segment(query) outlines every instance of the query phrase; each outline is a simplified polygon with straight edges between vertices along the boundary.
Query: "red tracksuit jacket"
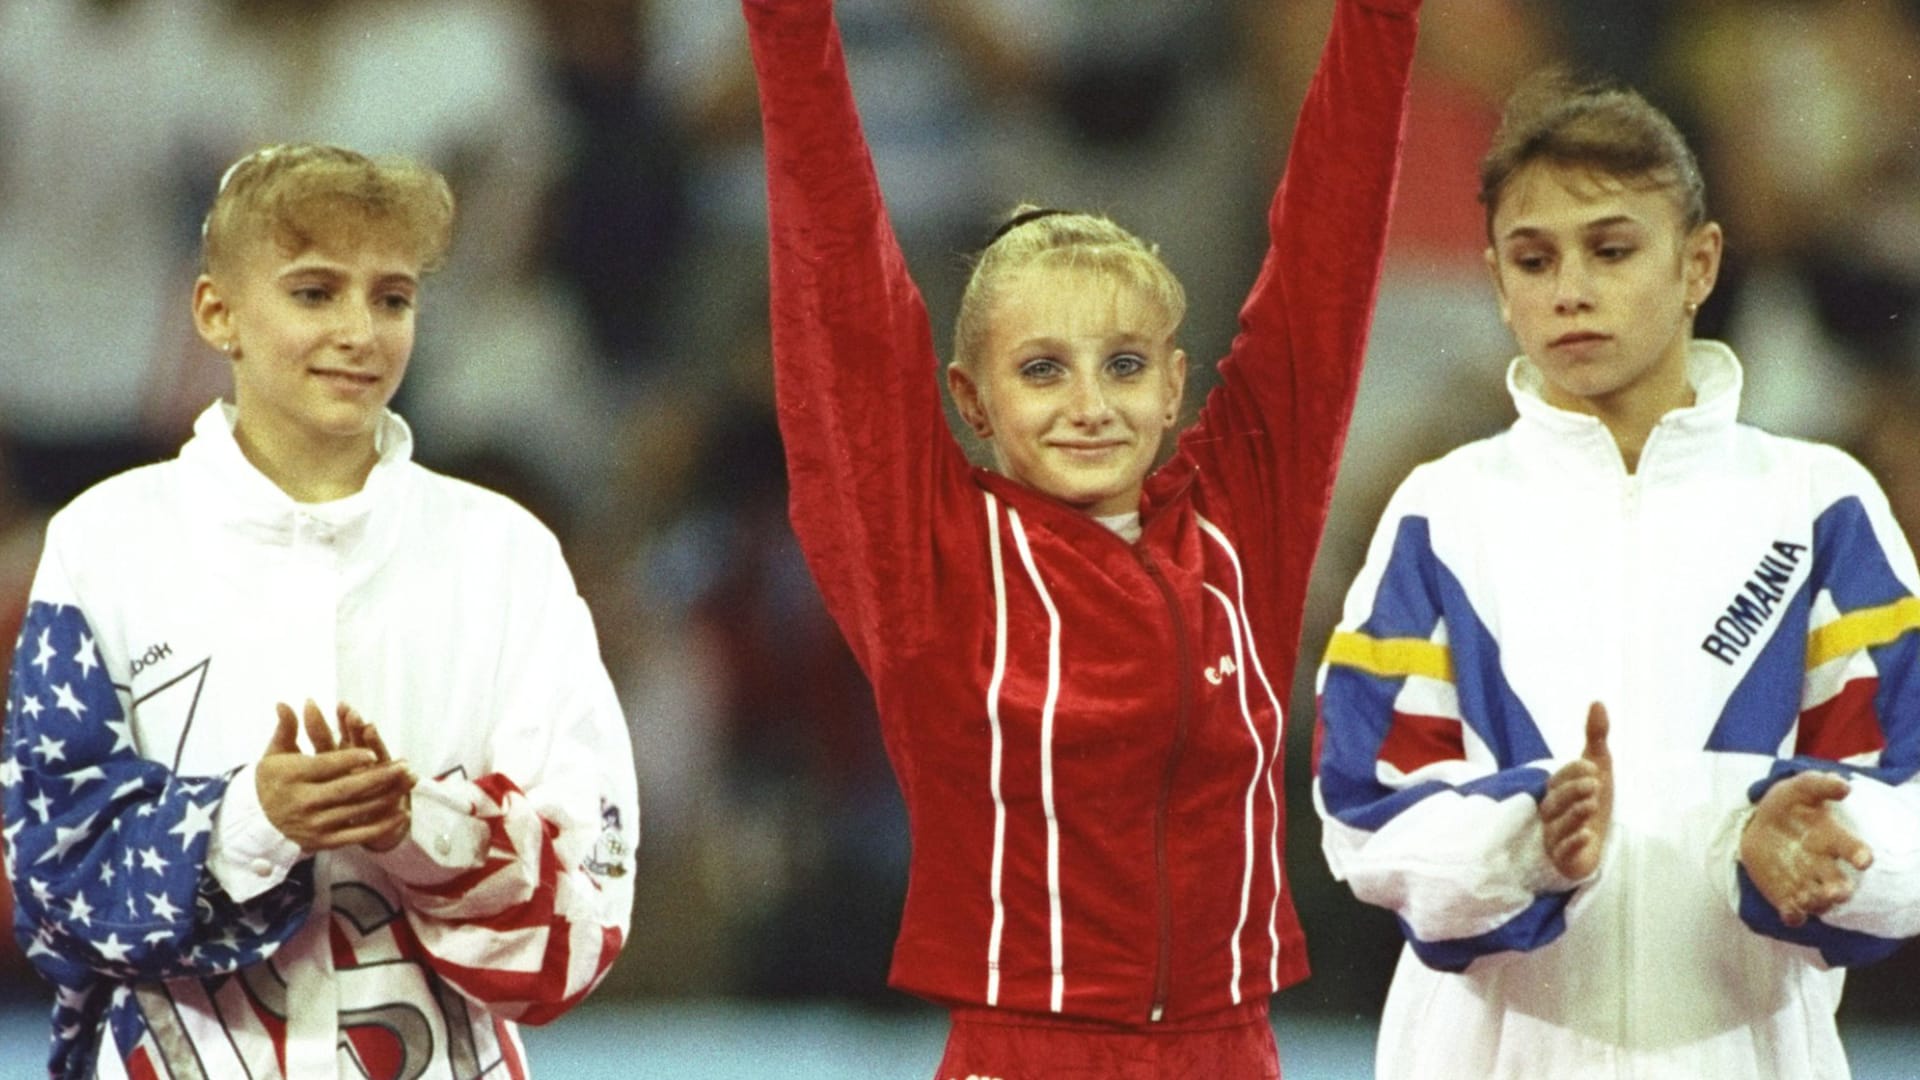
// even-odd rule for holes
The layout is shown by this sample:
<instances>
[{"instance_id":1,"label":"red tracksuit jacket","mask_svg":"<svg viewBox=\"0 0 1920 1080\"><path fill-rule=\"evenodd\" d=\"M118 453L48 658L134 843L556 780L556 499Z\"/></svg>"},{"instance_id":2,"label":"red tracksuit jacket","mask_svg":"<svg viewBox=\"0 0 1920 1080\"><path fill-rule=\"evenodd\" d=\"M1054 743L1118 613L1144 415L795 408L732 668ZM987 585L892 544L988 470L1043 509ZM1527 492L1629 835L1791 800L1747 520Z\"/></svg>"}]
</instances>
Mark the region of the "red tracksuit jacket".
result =
<instances>
[{"instance_id":1,"label":"red tracksuit jacket","mask_svg":"<svg viewBox=\"0 0 1920 1080\"><path fill-rule=\"evenodd\" d=\"M1419 0L1342 0L1270 215L1271 245L1215 391L1144 491L1142 538L1131 546L1090 517L967 461L943 420L931 328L890 229L858 122L829 0L744 0L759 78L770 190L773 349L795 528L827 602L874 687L888 751L907 802L913 847L909 889L890 979L895 987L933 1000L1131 1024L1182 1020L1262 998L1305 977L1305 949L1282 873L1281 707L1295 662L1305 592L1358 379L1382 256Z\"/></svg>"}]
</instances>

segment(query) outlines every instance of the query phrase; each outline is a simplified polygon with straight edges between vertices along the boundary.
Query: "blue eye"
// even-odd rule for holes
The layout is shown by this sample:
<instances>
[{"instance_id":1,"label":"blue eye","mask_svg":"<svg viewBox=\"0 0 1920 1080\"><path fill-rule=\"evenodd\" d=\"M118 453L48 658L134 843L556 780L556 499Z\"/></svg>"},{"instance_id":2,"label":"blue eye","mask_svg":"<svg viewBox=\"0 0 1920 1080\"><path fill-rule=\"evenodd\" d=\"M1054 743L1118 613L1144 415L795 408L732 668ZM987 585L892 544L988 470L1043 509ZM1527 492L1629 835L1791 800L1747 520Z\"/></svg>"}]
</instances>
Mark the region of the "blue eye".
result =
<instances>
[{"instance_id":1,"label":"blue eye","mask_svg":"<svg viewBox=\"0 0 1920 1080\"><path fill-rule=\"evenodd\" d=\"M1126 353L1114 356L1109 362L1109 369L1117 375L1124 377L1135 375L1147 369L1147 360L1136 354Z\"/></svg>"},{"instance_id":2,"label":"blue eye","mask_svg":"<svg viewBox=\"0 0 1920 1080\"><path fill-rule=\"evenodd\" d=\"M1022 376L1030 380L1042 380L1055 377L1063 370L1060 364L1052 358L1039 358L1025 363L1020 367L1019 372Z\"/></svg>"}]
</instances>

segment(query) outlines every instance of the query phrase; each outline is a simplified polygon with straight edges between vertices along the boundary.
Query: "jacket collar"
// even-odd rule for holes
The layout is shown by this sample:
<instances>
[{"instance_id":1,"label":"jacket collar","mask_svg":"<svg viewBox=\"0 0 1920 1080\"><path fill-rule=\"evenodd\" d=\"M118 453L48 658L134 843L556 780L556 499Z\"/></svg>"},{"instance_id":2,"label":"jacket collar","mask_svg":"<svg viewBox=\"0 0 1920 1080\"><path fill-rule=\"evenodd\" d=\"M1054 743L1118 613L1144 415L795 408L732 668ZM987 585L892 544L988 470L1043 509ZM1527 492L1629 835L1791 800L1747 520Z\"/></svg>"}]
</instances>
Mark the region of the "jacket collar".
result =
<instances>
[{"instance_id":1,"label":"jacket collar","mask_svg":"<svg viewBox=\"0 0 1920 1080\"><path fill-rule=\"evenodd\" d=\"M1687 377L1696 394L1694 404L1670 411L1657 422L1642 453L1637 474L1645 483L1686 474L1727 451L1734 432L1743 382L1742 367L1731 349L1719 341L1696 339L1688 346ZM1625 476L1624 462L1608 428L1597 417L1554 407L1542 398L1543 375L1524 355L1510 362L1506 384L1520 415L1512 430L1529 458L1545 466L1592 478Z\"/></svg>"},{"instance_id":2,"label":"jacket collar","mask_svg":"<svg viewBox=\"0 0 1920 1080\"><path fill-rule=\"evenodd\" d=\"M410 429L398 415L387 410L375 435L378 458L361 492L325 503L298 503L249 462L233 437L235 407L217 400L196 419L193 435L178 455L189 493L203 519L225 531L241 534L256 542L288 547L301 537L321 537L344 553L358 548L381 519L393 516L375 512L397 502L414 446Z\"/></svg>"}]
</instances>

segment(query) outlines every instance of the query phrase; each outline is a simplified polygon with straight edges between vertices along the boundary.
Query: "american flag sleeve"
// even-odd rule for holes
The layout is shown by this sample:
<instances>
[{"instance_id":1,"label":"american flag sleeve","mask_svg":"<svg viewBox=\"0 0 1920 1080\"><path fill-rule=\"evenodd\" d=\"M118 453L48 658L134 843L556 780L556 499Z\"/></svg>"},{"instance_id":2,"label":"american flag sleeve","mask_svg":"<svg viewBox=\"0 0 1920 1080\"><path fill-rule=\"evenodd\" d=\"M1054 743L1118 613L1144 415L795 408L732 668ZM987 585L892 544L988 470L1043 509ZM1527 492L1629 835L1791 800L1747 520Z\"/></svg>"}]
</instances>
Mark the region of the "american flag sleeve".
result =
<instances>
[{"instance_id":1,"label":"american flag sleeve","mask_svg":"<svg viewBox=\"0 0 1920 1080\"><path fill-rule=\"evenodd\" d=\"M266 958L299 929L311 902L311 865L304 862L284 883L244 904L234 903L205 869L210 829L228 782L225 776L184 777L140 755L125 702L125 675L103 666L85 610L62 592L56 560L42 565L17 646L7 691L7 720L0 779L3 790L7 872L15 895L14 935L40 973L65 989L101 979L141 980L224 974Z\"/></svg>"},{"instance_id":2,"label":"american flag sleeve","mask_svg":"<svg viewBox=\"0 0 1920 1080\"><path fill-rule=\"evenodd\" d=\"M509 616L524 630L502 669L489 773L471 778L450 776L424 782L416 793L413 834L380 861L402 891L411 943L441 977L504 1019L537 1024L552 1020L583 999L604 976L625 942L631 911L639 810L629 736L610 680L600 660L591 620L555 550L548 595L532 601L509 600Z\"/></svg>"}]
</instances>

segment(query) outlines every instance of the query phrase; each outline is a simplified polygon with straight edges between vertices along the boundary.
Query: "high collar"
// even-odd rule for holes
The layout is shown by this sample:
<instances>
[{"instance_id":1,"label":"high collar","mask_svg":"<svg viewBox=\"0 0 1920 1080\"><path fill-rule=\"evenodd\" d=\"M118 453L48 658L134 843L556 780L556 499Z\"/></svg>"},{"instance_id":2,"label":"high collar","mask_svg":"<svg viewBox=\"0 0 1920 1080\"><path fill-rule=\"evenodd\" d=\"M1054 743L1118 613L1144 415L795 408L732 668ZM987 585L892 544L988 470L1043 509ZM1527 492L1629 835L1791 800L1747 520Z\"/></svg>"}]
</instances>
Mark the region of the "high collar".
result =
<instances>
[{"instance_id":1,"label":"high collar","mask_svg":"<svg viewBox=\"0 0 1920 1080\"><path fill-rule=\"evenodd\" d=\"M1743 380L1741 365L1732 350L1718 341L1696 339L1689 344L1686 377L1695 394L1694 404L1669 411L1655 424L1641 453L1636 474L1642 483L1657 482L1689 473L1727 451L1735 426ZM1626 476L1625 462L1611 432L1599 418L1550 405L1541 395L1544 379L1535 365L1522 355L1508 365L1507 386L1519 415L1512 432L1530 463L1586 479L1619 478Z\"/></svg>"},{"instance_id":2,"label":"high collar","mask_svg":"<svg viewBox=\"0 0 1920 1080\"><path fill-rule=\"evenodd\" d=\"M385 411L376 434L377 459L360 491L336 500L306 504L293 499L246 458L234 436L235 408L218 400L197 417L192 435L179 454L189 494L204 521L257 543L290 547L303 540L316 540L345 554L358 550L370 537L378 534L379 509L394 504L411 460L413 441L409 427L396 413Z\"/></svg>"}]
</instances>

